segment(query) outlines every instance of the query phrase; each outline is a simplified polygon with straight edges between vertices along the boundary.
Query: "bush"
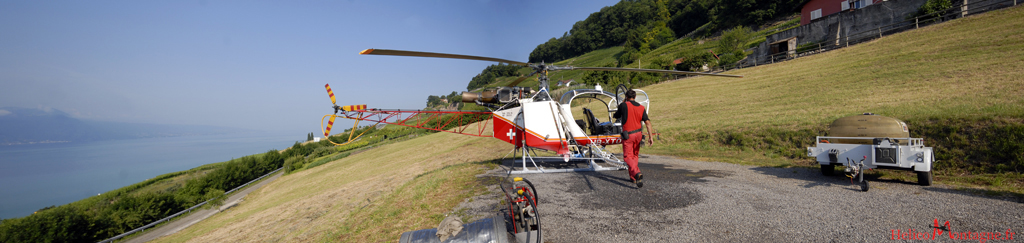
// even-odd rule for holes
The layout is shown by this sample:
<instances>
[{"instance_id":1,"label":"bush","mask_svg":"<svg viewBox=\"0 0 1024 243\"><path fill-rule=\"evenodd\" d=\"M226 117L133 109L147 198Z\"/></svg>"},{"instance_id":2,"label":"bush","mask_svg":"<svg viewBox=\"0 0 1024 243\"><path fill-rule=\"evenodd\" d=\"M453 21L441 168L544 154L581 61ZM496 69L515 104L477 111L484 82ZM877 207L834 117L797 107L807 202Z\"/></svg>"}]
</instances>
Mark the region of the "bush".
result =
<instances>
[{"instance_id":1,"label":"bush","mask_svg":"<svg viewBox=\"0 0 1024 243\"><path fill-rule=\"evenodd\" d=\"M920 17L927 16L928 18L940 16L944 14L946 10L952 8L952 4L951 0L929 0L920 7L918 11L916 16Z\"/></svg>"},{"instance_id":2,"label":"bush","mask_svg":"<svg viewBox=\"0 0 1024 243\"><path fill-rule=\"evenodd\" d=\"M9 219L3 220L0 224L0 242L94 242L102 239L106 232L104 223L96 221L81 210L67 206L63 206L40 212L23 218Z\"/></svg>"},{"instance_id":3,"label":"bush","mask_svg":"<svg viewBox=\"0 0 1024 243\"><path fill-rule=\"evenodd\" d=\"M321 158L310 163L306 167L306 169L315 167L326 163L344 158L350 155L349 151L344 153L340 153L327 157Z\"/></svg>"},{"instance_id":4,"label":"bush","mask_svg":"<svg viewBox=\"0 0 1024 243\"><path fill-rule=\"evenodd\" d=\"M934 168L941 170L955 170L982 173L1024 172L1024 126L1019 119L1001 118L979 118L977 119L941 119L907 120L912 137L921 137L925 139L925 144L934 148L936 161Z\"/></svg>"},{"instance_id":5,"label":"bush","mask_svg":"<svg viewBox=\"0 0 1024 243\"><path fill-rule=\"evenodd\" d=\"M215 189L207 192L206 196L204 197L208 199L206 200L210 200L206 205L212 208L215 208L221 206L224 202L227 197L227 195L225 195L225 191L217 189Z\"/></svg>"},{"instance_id":6,"label":"bush","mask_svg":"<svg viewBox=\"0 0 1024 243\"><path fill-rule=\"evenodd\" d=\"M582 79L582 82L591 85L600 84L605 87L616 87L620 84L625 84L628 78L627 73L623 72L597 71L586 71Z\"/></svg>"},{"instance_id":7,"label":"bush","mask_svg":"<svg viewBox=\"0 0 1024 243\"><path fill-rule=\"evenodd\" d=\"M302 168L304 161L304 157L301 155L296 155L285 159L283 168L284 166L285 173L289 173L297 169Z\"/></svg>"},{"instance_id":8,"label":"bush","mask_svg":"<svg viewBox=\"0 0 1024 243\"><path fill-rule=\"evenodd\" d=\"M334 147L331 147L325 146L323 147L319 147L313 150L307 157L309 158L313 158L320 157L324 155L330 154L336 151Z\"/></svg>"},{"instance_id":9,"label":"bush","mask_svg":"<svg viewBox=\"0 0 1024 243\"><path fill-rule=\"evenodd\" d=\"M716 52L719 56L719 66L724 66L731 65L747 57L743 49L744 45L752 38L752 33L748 27L740 26L725 32L720 38Z\"/></svg>"},{"instance_id":10,"label":"bush","mask_svg":"<svg viewBox=\"0 0 1024 243\"><path fill-rule=\"evenodd\" d=\"M709 64L709 66L714 66L717 61L713 55L709 52L699 52L699 53L684 57L680 64L676 64L676 70L689 71L702 71L701 69L705 64Z\"/></svg>"}]
</instances>

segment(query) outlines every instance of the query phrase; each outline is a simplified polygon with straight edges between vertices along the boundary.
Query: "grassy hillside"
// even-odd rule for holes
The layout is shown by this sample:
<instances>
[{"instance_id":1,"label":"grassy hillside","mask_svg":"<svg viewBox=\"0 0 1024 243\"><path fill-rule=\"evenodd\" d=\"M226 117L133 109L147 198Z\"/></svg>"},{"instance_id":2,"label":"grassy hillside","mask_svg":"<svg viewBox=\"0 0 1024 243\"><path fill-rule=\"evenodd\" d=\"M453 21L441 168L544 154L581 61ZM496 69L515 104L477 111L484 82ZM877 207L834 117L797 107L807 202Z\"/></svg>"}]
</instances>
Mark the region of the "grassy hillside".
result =
<instances>
[{"instance_id":1,"label":"grassy hillside","mask_svg":"<svg viewBox=\"0 0 1024 243\"><path fill-rule=\"evenodd\" d=\"M638 62L633 62L623 67L639 68L642 64L644 68L665 69L664 65L670 65L671 61L680 58L693 58L702 54L708 54L708 50L715 50L718 46L718 38L696 40L688 38L681 38L666 44L640 57ZM558 65L565 65L583 67L618 67L618 60L625 50L621 45L589 52L583 55L554 63ZM799 26L799 17L795 16L779 22L769 24L760 30L749 33L750 38L743 48L753 47L764 41L766 36L788 29ZM584 78L593 71L572 70L554 72L550 74L552 89L559 89L555 86L559 80L574 80L578 83L582 83ZM484 87L492 87L505 86L513 81L517 77L498 77L497 81ZM536 77L522 82L517 86L528 86L536 89L538 84ZM533 71L528 68L524 68L519 71L523 75L528 74Z\"/></svg>"},{"instance_id":2,"label":"grassy hillside","mask_svg":"<svg viewBox=\"0 0 1024 243\"><path fill-rule=\"evenodd\" d=\"M640 65L644 68L661 68L654 64L661 62L665 62L681 58L692 58L716 49L719 44L720 35L718 37L696 40L688 38L678 39L641 56L638 61L625 66L632 68L641 68ZM777 22L768 24L757 31L750 32L746 43L742 45L742 49L747 49L755 47L766 40L767 36L800 26L799 25L800 19L799 14ZM716 53L720 55L724 53Z\"/></svg>"},{"instance_id":3,"label":"grassy hillside","mask_svg":"<svg viewBox=\"0 0 1024 243\"><path fill-rule=\"evenodd\" d=\"M637 68L642 64L644 68L663 69L660 65L664 65L678 58L691 58L714 49L718 46L718 38L697 40L686 38L681 38L666 44L640 57L639 62L634 62L624 67ZM555 64L582 67L618 67L618 59L625 49L622 45L593 51L576 57L554 63ZM753 47L764 41L766 36L799 26L799 16L794 16L782 21L769 24L760 30L749 33L750 40L743 46L747 48ZM575 80L575 83L582 83L583 78L592 71L573 70L571 71L560 71L551 73L550 78L552 89L559 89L555 86L559 80ZM495 87L506 86L518 77L498 77L495 82L484 87ZM535 77L522 82L516 86L526 86L537 89L538 82ZM534 70L523 68L518 72L522 75L528 74Z\"/></svg>"},{"instance_id":4,"label":"grassy hillside","mask_svg":"<svg viewBox=\"0 0 1024 243\"><path fill-rule=\"evenodd\" d=\"M198 242L279 241L283 242L342 241L357 242L395 240L401 232L415 229L436 227L438 221L464 198L482 190L471 180L464 180L494 166L487 162L504 155L511 146L498 140L445 133L436 133L404 141L385 145L353 154L345 158L284 176L248 196L239 206L218 214L180 232L156 241L161 242L193 241ZM366 227L354 227L353 222L362 222ZM404 196L416 198L395 199Z\"/></svg>"},{"instance_id":5,"label":"grassy hillside","mask_svg":"<svg viewBox=\"0 0 1024 243\"><path fill-rule=\"evenodd\" d=\"M651 116L663 136L660 144L645 148L643 152L682 156L694 159L774 166L812 165L809 159L798 156L816 135L824 135L825 126L836 118L864 112L872 112L909 121L912 136L924 136L928 145L950 147L938 151L936 183L987 187L999 191L1021 192L1020 172L988 173L951 164L957 145L966 151L979 151L983 145L959 144L958 141L975 141L965 135L1002 127L1007 134L1016 134L1024 117L1024 41L1024 8L1014 8L966 18L880 39L872 42L791 61L729 72L747 76L741 79L702 77L682 79L643 87L652 97ZM491 167L491 161L507 153L511 146L498 140L443 133L436 133L353 153L348 157L284 176L250 195L239 205L158 242L196 242L278 241L285 242L336 241L357 242L396 241L401 232L432 227L461 200L480 191L481 185L469 176ZM1009 152L1020 139L1006 142ZM999 182L987 178L1003 178Z\"/></svg>"},{"instance_id":6,"label":"grassy hillside","mask_svg":"<svg viewBox=\"0 0 1024 243\"><path fill-rule=\"evenodd\" d=\"M940 183L951 176L965 176L964 183L1001 184L971 179L977 174L1013 172L1009 177L1018 181L1000 187L1019 192L1021 165L1021 123L1024 115L1024 42L1020 41L1024 36L1023 10L1015 8L967 18L890 36L867 43L782 63L738 70L729 73L743 75L741 79L707 77L691 78L644 87L656 101L649 110L659 129L665 133L666 143L649 150L658 153L755 164L811 164L811 160L800 156L816 135L824 135L828 123L840 117L867 112L898 118L909 122L912 137L926 137L926 145L938 146L937 179ZM1008 153L1002 169L975 163L980 157L993 156L998 153ZM1002 138L981 136L991 130L1005 130L1008 134Z\"/></svg>"}]
</instances>

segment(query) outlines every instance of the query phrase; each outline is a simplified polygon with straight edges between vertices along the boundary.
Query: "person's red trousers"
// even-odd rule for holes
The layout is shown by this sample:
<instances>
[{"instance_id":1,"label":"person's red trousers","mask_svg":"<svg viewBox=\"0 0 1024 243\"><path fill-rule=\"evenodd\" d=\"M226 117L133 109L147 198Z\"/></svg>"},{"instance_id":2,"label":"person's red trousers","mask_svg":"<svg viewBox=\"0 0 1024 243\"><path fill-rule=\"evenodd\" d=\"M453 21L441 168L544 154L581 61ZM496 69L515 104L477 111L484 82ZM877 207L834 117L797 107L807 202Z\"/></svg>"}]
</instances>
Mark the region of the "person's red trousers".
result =
<instances>
[{"instance_id":1,"label":"person's red trousers","mask_svg":"<svg viewBox=\"0 0 1024 243\"><path fill-rule=\"evenodd\" d=\"M635 178L635 175L640 173L640 169L638 167L638 158L640 146L642 139L642 133L641 132L630 134L628 139L623 142L623 151L625 163L627 164L629 174L631 179Z\"/></svg>"}]
</instances>

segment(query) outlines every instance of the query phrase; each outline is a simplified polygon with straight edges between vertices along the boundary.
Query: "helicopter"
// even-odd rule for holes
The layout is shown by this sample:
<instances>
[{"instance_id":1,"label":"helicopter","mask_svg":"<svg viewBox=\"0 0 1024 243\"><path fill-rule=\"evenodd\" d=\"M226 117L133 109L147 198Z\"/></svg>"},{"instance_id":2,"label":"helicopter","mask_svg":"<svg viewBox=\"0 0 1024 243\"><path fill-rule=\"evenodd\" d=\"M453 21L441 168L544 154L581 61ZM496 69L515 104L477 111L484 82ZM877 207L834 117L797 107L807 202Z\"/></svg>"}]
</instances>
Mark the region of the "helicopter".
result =
<instances>
[{"instance_id":1,"label":"helicopter","mask_svg":"<svg viewBox=\"0 0 1024 243\"><path fill-rule=\"evenodd\" d=\"M492 137L515 145L511 153L522 150L522 169L509 171L510 174L583 171L623 170L626 164L603 148L608 145L621 144L621 122L613 122L611 115L618 109L618 104L625 101L625 94L630 88L620 84L613 93L599 88L570 90L561 95L558 100L554 100L548 87L548 73L552 71L573 70L642 72L743 78L738 75L670 70L606 67L580 67L539 63L529 63L489 57L427 52L379 49L365 49L359 55L373 55L442 58L487 61L518 65L531 68L533 73L519 77L508 85L497 89L478 92L461 92L462 101L474 103L489 109L485 111L404 110L368 108L364 105L338 106L329 84L325 86L333 104L334 114L325 115L321 120L324 136L328 137L336 117L356 120L354 127L361 121L375 122L483 137ZM589 168L545 169L539 166L527 150L537 150L554 151L560 157L536 157L542 159L583 160L589 162ZM594 117L592 109L583 108L585 119L574 119L570 107L576 99L597 100L605 104L609 117L605 123ZM528 87L519 87L515 85L536 75L540 87L535 91ZM648 108L651 103L645 91L634 89L638 93L636 101ZM469 130L469 124L478 121L484 121L473 130ZM596 165L598 160L615 165L610 167ZM528 169L526 163L529 158L535 169ZM351 143L356 129L352 129L349 139ZM330 117L325 127L322 121ZM444 129L453 125L455 129ZM488 126L492 133L486 133Z\"/></svg>"}]
</instances>

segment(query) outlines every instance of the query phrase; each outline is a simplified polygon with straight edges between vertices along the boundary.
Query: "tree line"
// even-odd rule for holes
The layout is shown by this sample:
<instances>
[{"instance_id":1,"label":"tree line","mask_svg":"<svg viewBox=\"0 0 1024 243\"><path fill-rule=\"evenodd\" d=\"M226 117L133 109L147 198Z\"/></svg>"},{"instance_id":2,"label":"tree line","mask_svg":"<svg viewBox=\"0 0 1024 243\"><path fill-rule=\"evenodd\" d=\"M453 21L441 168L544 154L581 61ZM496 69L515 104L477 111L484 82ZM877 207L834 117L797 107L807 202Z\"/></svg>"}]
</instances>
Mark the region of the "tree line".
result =
<instances>
[{"instance_id":1,"label":"tree line","mask_svg":"<svg viewBox=\"0 0 1024 243\"><path fill-rule=\"evenodd\" d=\"M478 88L484 87L495 82L497 77L518 76L518 71L524 67L519 65L498 63L500 64L490 65L484 69L481 73L473 77L467 86L467 90L471 91Z\"/></svg>"},{"instance_id":2,"label":"tree line","mask_svg":"<svg viewBox=\"0 0 1024 243\"><path fill-rule=\"evenodd\" d=\"M619 56L619 67L631 63L644 54L676 39L691 33L696 37L703 37L739 26L749 26L761 24L773 19L796 12L801 0L773 0L767 1L739 0L627 0L605 8L574 24L570 31L557 38L550 39L533 50L530 55L529 62L556 62L584 54L596 50L621 45L625 47L623 54Z\"/></svg>"},{"instance_id":3,"label":"tree line","mask_svg":"<svg viewBox=\"0 0 1024 243\"><path fill-rule=\"evenodd\" d=\"M461 108L461 96L457 91L452 91L452 93L445 95L437 96L433 95L429 95L427 100L426 107L429 108L437 108L450 106L453 104L457 104L455 109Z\"/></svg>"}]
</instances>

